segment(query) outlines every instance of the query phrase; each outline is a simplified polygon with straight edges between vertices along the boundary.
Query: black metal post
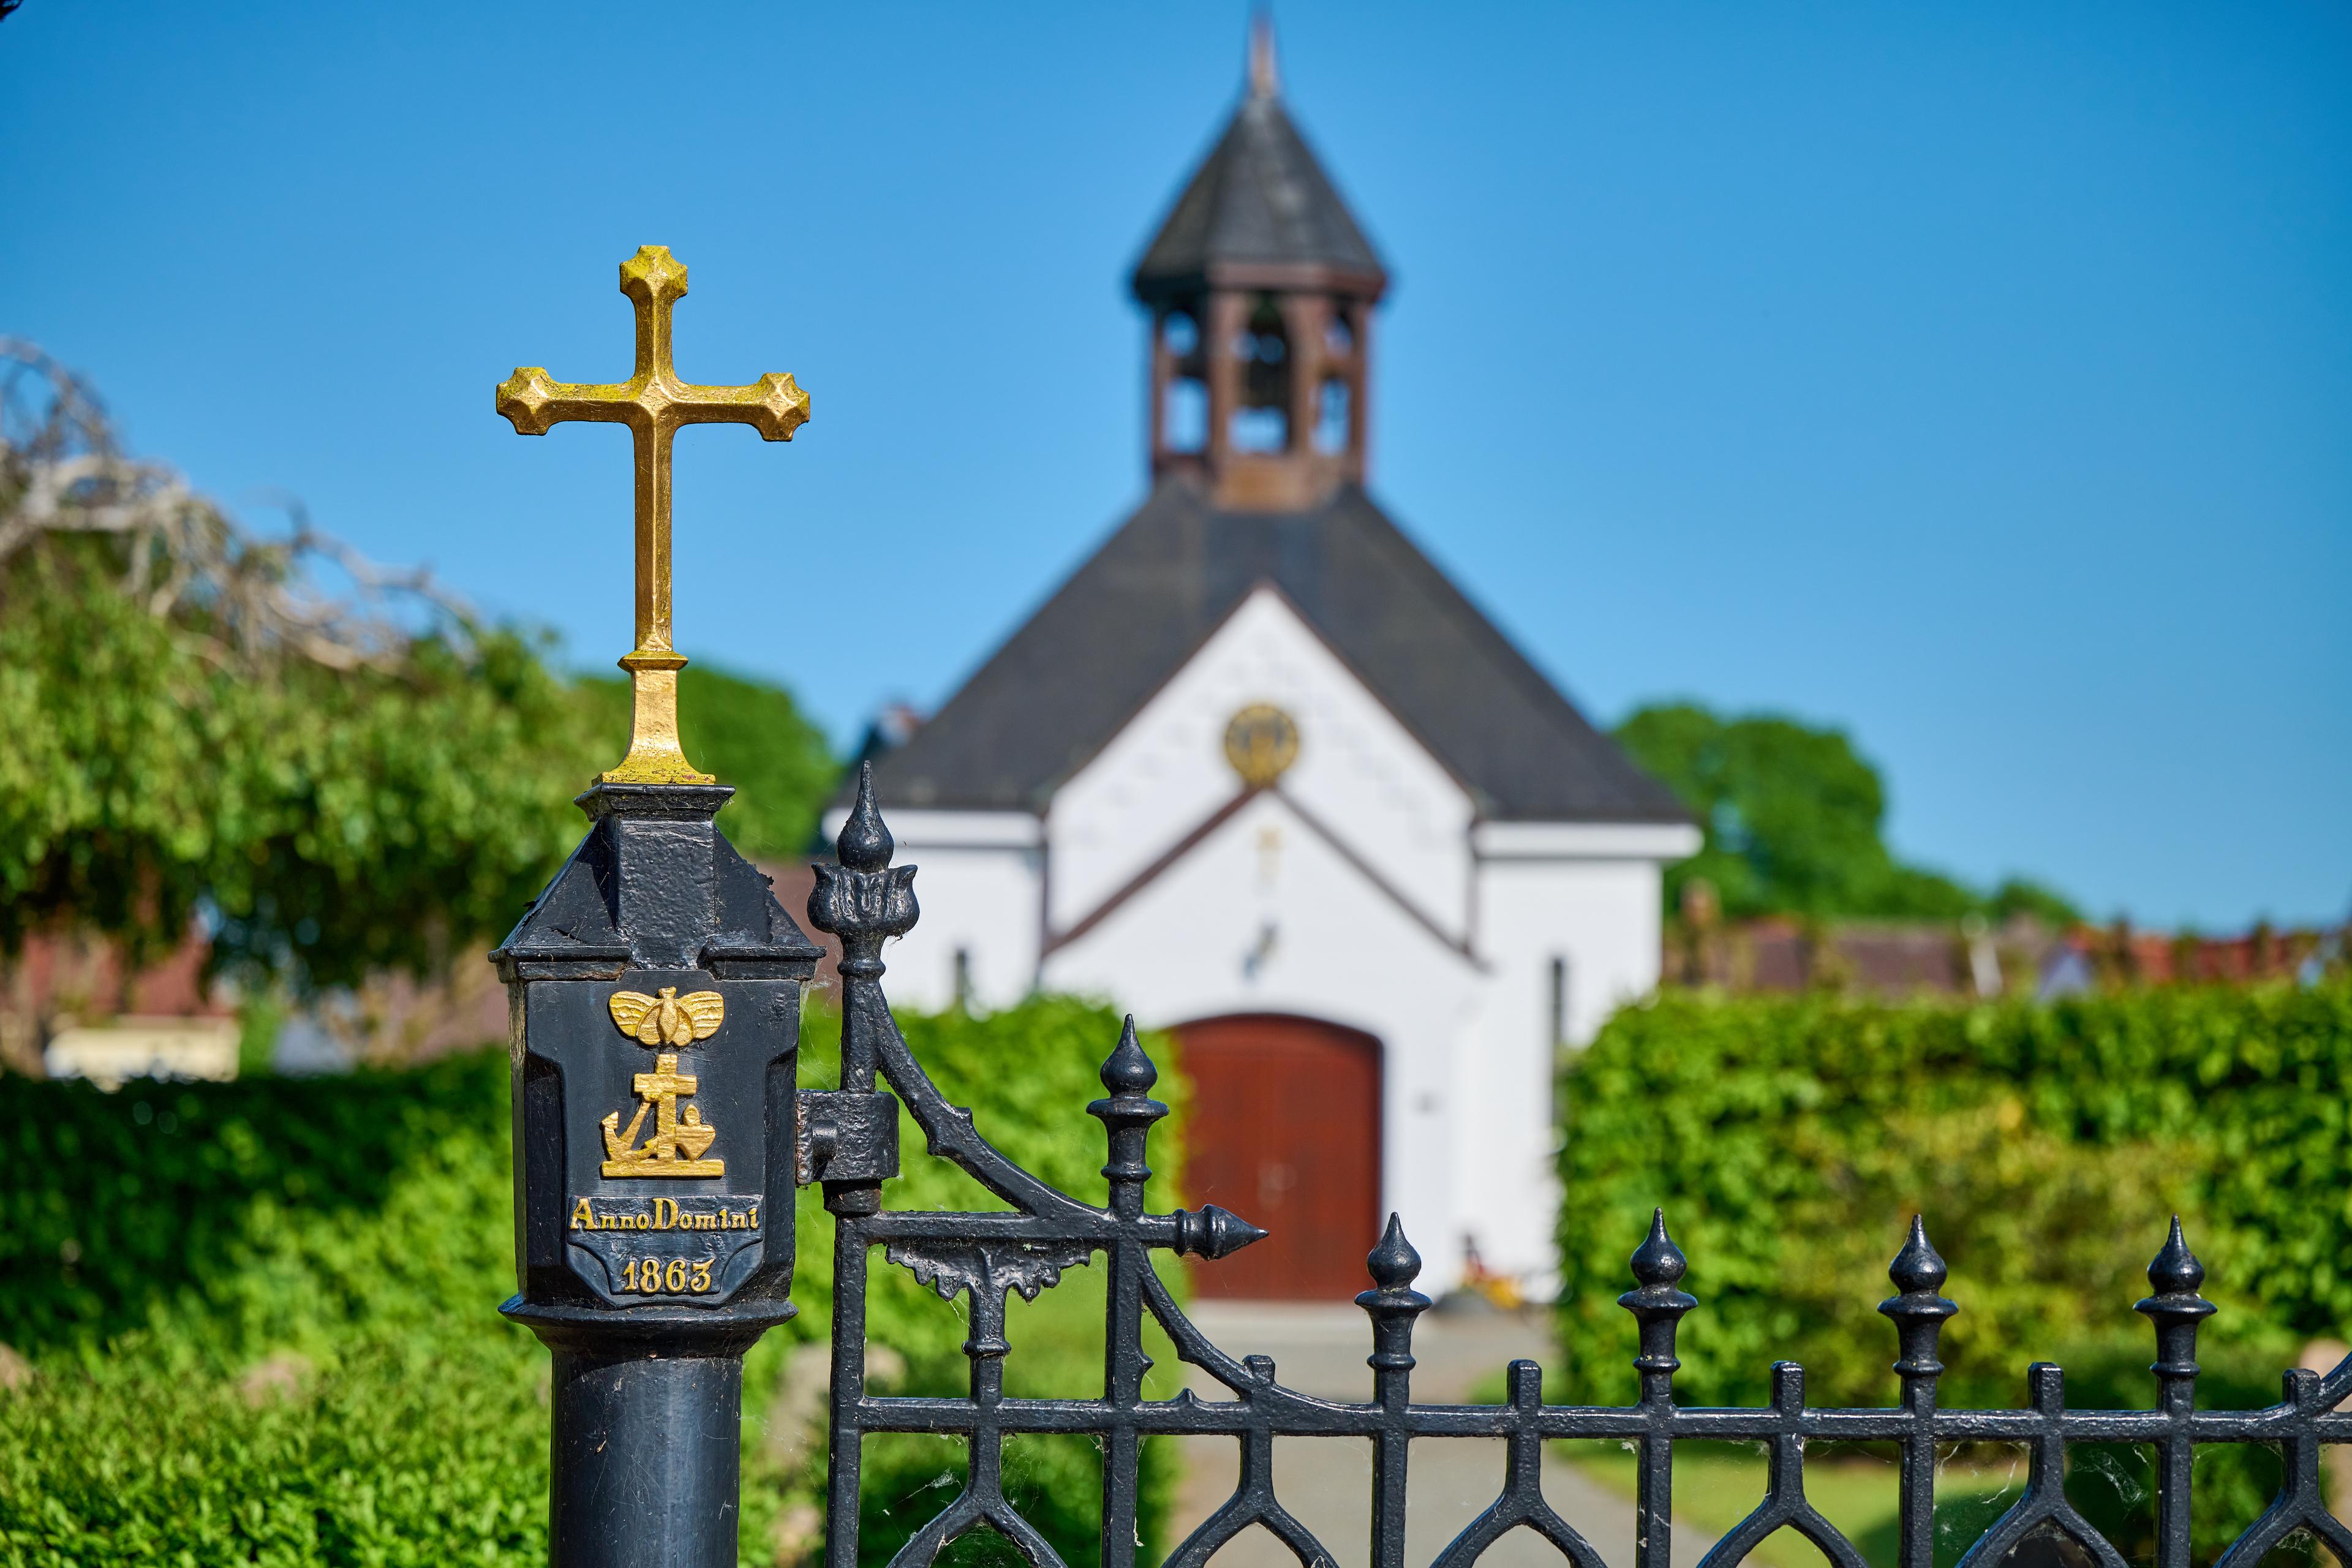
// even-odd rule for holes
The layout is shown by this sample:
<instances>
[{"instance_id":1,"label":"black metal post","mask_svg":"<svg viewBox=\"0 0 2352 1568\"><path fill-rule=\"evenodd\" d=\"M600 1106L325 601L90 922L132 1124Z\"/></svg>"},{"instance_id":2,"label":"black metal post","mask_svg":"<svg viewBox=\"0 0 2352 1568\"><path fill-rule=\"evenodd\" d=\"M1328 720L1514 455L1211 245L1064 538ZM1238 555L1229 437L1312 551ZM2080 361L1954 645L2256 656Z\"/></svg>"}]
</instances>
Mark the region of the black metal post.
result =
<instances>
[{"instance_id":1,"label":"black metal post","mask_svg":"<svg viewBox=\"0 0 2352 1568\"><path fill-rule=\"evenodd\" d=\"M593 823L589 835L493 957L510 990L519 1292L501 1310L534 1330L553 1352L550 1563L556 1568L723 1568L737 1560L742 1354L762 1331L792 1316L794 1085L801 994L819 954L712 820L732 791L711 785L601 784L580 798Z\"/></svg>"},{"instance_id":2,"label":"black metal post","mask_svg":"<svg viewBox=\"0 0 2352 1568\"><path fill-rule=\"evenodd\" d=\"M697 1356L612 1355L559 1348L554 1351L552 1390L553 1454L551 1557L557 1563L731 1563L737 1553L739 1446L742 1363L740 1352Z\"/></svg>"}]
</instances>

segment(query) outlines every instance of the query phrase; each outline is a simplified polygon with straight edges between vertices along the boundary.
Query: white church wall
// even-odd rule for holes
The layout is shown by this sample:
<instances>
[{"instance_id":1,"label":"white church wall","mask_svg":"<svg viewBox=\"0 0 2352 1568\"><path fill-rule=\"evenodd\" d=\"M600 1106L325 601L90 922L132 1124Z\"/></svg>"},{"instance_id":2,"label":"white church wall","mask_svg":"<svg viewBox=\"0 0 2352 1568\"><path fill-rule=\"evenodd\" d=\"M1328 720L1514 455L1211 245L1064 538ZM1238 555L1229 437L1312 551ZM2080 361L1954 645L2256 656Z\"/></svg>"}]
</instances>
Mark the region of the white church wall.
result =
<instances>
[{"instance_id":1,"label":"white church wall","mask_svg":"<svg viewBox=\"0 0 2352 1568\"><path fill-rule=\"evenodd\" d=\"M887 987L893 1003L920 1011L940 1011L958 1000L960 954L968 1005L982 1010L1011 1006L1030 992L1037 975L1042 923L1043 847L1038 818L1023 813L950 812L901 809L887 814L897 847L896 862L919 867L914 889L921 915L912 932L886 947ZM827 837L836 835L846 813L837 808L825 818Z\"/></svg>"},{"instance_id":2,"label":"white church wall","mask_svg":"<svg viewBox=\"0 0 2352 1568\"><path fill-rule=\"evenodd\" d=\"M1488 822L1479 824L1472 832L1472 849L1485 860L1622 860L1678 861L1698 852L1704 838L1698 827L1687 823L1538 822Z\"/></svg>"},{"instance_id":3,"label":"white church wall","mask_svg":"<svg viewBox=\"0 0 2352 1568\"><path fill-rule=\"evenodd\" d=\"M1381 1202L1399 1210L1427 1260L1423 1288L1442 1290L1459 1281L1465 1240L1475 1237L1486 1266L1546 1289L1554 1276L1553 963L1564 967L1559 1033L1580 1047L1617 1005L1652 991L1658 980L1661 865L1697 847L1696 829L1679 825L1470 823L1467 798L1275 595L1259 595L1055 801L1045 822L1026 814L900 810L890 815L901 862L918 864L921 922L887 952L894 1001L933 1011L964 996L982 1009L1013 1005L1034 985L1108 998L1154 1026L1241 1012L1290 1013L1359 1028L1382 1041ZM1045 903L1090 914L1234 795L1239 786L1222 752L1230 714L1252 700L1283 705L1301 726L1301 757L1290 772L1080 934L1046 952Z\"/></svg>"},{"instance_id":4,"label":"white church wall","mask_svg":"<svg viewBox=\"0 0 2352 1568\"><path fill-rule=\"evenodd\" d=\"M1427 1259L1422 1288L1443 1290L1459 1279L1460 1238L1470 1209L1495 1197L1465 1187L1464 1117L1469 1109L1458 1069L1478 1017L1484 982L1475 963L1373 885L1276 795L1261 795L1081 937L1048 955L1044 973L1048 988L1115 997L1150 1026L1163 1026L1234 1013L1287 1012L1364 1030L1382 1042L1382 1208L1396 1208Z\"/></svg>"},{"instance_id":5,"label":"white church wall","mask_svg":"<svg viewBox=\"0 0 2352 1568\"><path fill-rule=\"evenodd\" d=\"M1269 702L1291 715L1299 729L1299 755L1280 787L1458 939L1470 920L1465 839L1473 810L1467 795L1276 592L1265 586L1253 593L1114 739L1055 795L1047 821L1054 861L1048 893L1053 929L1069 930L1234 797L1241 785L1224 756L1223 737L1233 715L1250 703Z\"/></svg>"},{"instance_id":6,"label":"white church wall","mask_svg":"<svg viewBox=\"0 0 2352 1568\"><path fill-rule=\"evenodd\" d=\"M1657 859L1546 858L1485 858L1478 867L1480 953L1489 965L1489 994L1480 1048L1465 1054L1467 1069L1475 1076L1467 1178L1483 1190L1507 1195L1492 1224L1478 1233L1487 1266L1548 1286L1556 1268L1551 1223L1559 1197L1554 1163L1554 963L1560 964L1562 1046L1583 1046L1614 1009L1654 990L1660 972L1661 869Z\"/></svg>"}]
</instances>

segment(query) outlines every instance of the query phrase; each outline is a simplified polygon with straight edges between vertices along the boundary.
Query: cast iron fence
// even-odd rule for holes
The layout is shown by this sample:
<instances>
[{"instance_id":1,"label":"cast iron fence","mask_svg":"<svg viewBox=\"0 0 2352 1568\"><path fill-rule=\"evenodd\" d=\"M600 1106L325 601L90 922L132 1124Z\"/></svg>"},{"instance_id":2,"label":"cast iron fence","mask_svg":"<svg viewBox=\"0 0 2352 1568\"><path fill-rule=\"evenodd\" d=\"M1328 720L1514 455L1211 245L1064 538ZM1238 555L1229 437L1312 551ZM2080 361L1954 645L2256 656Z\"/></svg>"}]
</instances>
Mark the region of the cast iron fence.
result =
<instances>
[{"instance_id":1,"label":"cast iron fence","mask_svg":"<svg viewBox=\"0 0 2352 1568\"><path fill-rule=\"evenodd\" d=\"M2058 1365L2033 1364L2024 1408L1948 1410L1937 1405L1938 1335L1958 1307L1939 1293L1948 1273L1917 1219L1888 1270L1897 1293L1878 1307L1895 1325L1901 1403L1891 1409L1814 1409L1805 1404L1803 1368L1777 1363L1769 1405L1756 1408L1678 1407L1673 1394L1677 1324L1697 1301L1678 1287L1686 1265L1659 1215L1630 1259L1635 1287L1619 1299L1638 1322L1639 1400L1629 1407L1546 1405L1537 1363L1511 1363L1507 1405L1415 1405L1410 1397L1414 1321L1433 1303L1412 1287L1422 1262L1393 1217L1367 1261L1372 1287L1355 1299L1370 1318L1372 1399L1360 1405L1310 1396L1281 1385L1268 1357L1230 1357L1192 1324L1150 1264L1154 1248L1217 1259L1265 1234L1223 1209L1145 1213L1148 1132L1168 1108L1149 1096L1158 1076L1129 1023L1100 1070L1107 1095L1086 1107L1107 1130L1108 1204L1097 1208L1049 1186L1007 1159L934 1086L894 1025L880 986L882 942L916 923L911 868L891 868L892 843L865 780L809 904L814 925L841 938L844 1019L840 1089L801 1096L801 1177L822 1182L835 1225L827 1568L857 1568L862 1439L869 1433L946 1434L968 1444L964 1488L898 1551L891 1568L926 1568L950 1542L976 1526L994 1527L1036 1568L1062 1568L1054 1550L1005 1498L1002 1452L1008 1435L1085 1434L1102 1445L1102 1568L1134 1568L1140 1441L1151 1436L1230 1436L1242 1449L1235 1492L1167 1558L1171 1568L1197 1568L1244 1529L1263 1525L1308 1568L1331 1568L1333 1556L1277 1500L1271 1477L1275 1437L1369 1437L1373 1453L1370 1534L1373 1568L1404 1568L1407 1460L1413 1439L1504 1439L1503 1475L1496 1500L1438 1554L1432 1568L1465 1568L1509 1531L1532 1530L1579 1568L1608 1565L1541 1493L1541 1444L1555 1439L1617 1439L1638 1451L1634 1568L1670 1568L1673 1448L1684 1438L1763 1444L1770 1457L1764 1499L1706 1554L1701 1568L1731 1568L1775 1530L1795 1529L1839 1568L1867 1568L1853 1544L1805 1498L1804 1458L1808 1443L1881 1443L1899 1448L1899 1568L1934 1568L1935 1474L1939 1445L2021 1444L2031 1457L2024 1493L1969 1549L1959 1568L1990 1568L2030 1537L2054 1531L2105 1568L2126 1568L2121 1553L2069 1502L2063 1485L2070 1444L2146 1445L2156 1455L2156 1568L2189 1568L2192 1457L2198 1445L2267 1445L2280 1451L2284 1475L2275 1499L2214 1565L2250 1568L2301 1531L2352 1568L2352 1533L2325 1508L2320 1446L2352 1441L2352 1357L2327 1373L2287 1372L2281 1403L2257 1411L2196 1409L2198 1326L2215 1310L2178 1222L2147 1271L2154 1291L2136 1305L2155 1328L2157 1400L2150 1410L2070 1411ZM946 1299L969 1298L968 1396L880 1396L866 1392L866 1285L875 1247ZM1008 1292L1032 1299L1099 1251L1108 1270L1103 1396L1008 1399L1002 1391ZM876 1079L895 1087L929 1146L1013 1207L1000 1214L884 1210L879 1193L897 1165L897 1105ZM1229 1400L1143 1398L1145 1312L1163 1329L1180 1356L1232 1392Z\"/></svg>"}]
</instances>

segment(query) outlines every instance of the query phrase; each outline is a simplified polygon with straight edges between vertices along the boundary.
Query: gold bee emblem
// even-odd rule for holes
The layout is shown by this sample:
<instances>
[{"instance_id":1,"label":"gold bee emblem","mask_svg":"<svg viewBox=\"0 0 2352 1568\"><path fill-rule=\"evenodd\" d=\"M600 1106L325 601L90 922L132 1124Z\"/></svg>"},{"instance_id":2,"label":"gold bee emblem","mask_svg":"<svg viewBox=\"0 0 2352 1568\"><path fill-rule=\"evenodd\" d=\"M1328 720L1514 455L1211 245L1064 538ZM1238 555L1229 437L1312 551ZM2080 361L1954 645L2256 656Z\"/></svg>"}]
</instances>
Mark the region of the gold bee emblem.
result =
<instances>
[{"instance_id":1,"label":"gold bee emblem","mask_svg":"<svg viewBox=\"0 0 2352 1568\"><path fill-rule=\"evenodd\" d=\"M657 997L630 991L616 992L609 999L610 1015L621 1031L646 1047L683 1047L710 1037L722 1025L725 1001L718 992L701 991L679 996L675 986L661 987Z\"/></svg>"}]
</instances>

